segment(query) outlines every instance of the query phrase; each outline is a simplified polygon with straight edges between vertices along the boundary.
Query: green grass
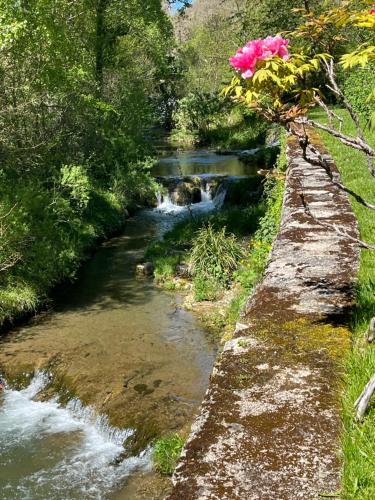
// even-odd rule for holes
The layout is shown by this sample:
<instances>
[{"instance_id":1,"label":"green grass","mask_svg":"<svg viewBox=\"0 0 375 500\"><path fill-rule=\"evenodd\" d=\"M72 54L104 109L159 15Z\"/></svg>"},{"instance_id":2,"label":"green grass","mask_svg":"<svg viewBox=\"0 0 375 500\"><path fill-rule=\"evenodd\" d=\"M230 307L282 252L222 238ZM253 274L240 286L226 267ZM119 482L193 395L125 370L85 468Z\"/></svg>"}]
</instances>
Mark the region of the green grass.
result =
<instances>
[{"instance_id":1,"label":"green grass","mask_svg":"<svg viewBox=\"0 0 375 500\"><path fill-rule=\"evenodd\" d=\"M184 439L177 434L172 434L172 435L164 437L158 440L155 444L153 452L153 461L155 469L159 472L164 475L171 475L176 467L177 460L179 459L182 449L184 445Z\"/></svg>"},{"instance_id":2,"label":"green grass","mask_svg":"<svg viewBox=\"0 0 375 500\"><path fill-rule=\"evenodd\" d=\"M51 209L51 194L38 185L32 189L27 186L17 192L20 202L11 214L9 224L12 229L6 246L19 250L20 258L16 265L8 271L2 273L0 277L0 328L6 323L36 310L43 304L51 288L66 278L73 278L81 262L88 256L88 252L99 238L109 234L120 228L124 221L124 211L118 199L109 191L93 190L87 207L82 213L73 211L70 203L61 197L57 198L56 205L60 204L55 212ZM17 248L18 238L20 241Z\"/></svg>"},{"instance_id":3,"label":"green grass","mask_svg":"<svg viewBox=\"0 0 375 500\"><path fill-rule=\"evenodd\" d=\"M375 498L375 404L371 407L363 423L354 423L354 403L360 394L371 375L375 373L375 345L367 345L363 340L365 331L371 318L375 315L375 253L364 249L361 254L357 291L357 301L351 320L351 327L353 334L353 347L346 360L345 387L343 397L343 417L344 429L342 439L344 459L343 482L343 499L353 499L369 500ZM364 156L360 153L345 146L335 139L327 134L322 134L325 144L335 160L340 171L345 185L363 197L370 202L375 203L375 181L368 172ZM351 198L352 207L359 222L361 239L375 244L375 213L362 206ZM344 119L344 132L354 135L355 130L345 112L337 111ZM368 135L370 142L375 146L375 133ZM325 119L320 113L314 112L314 118Z\"/></svg>"},{"instance_id":4,"label":"green grass","mask_svg":"<svg viewBox=\"0 0 375 500\"><path fill-rule=\"evenodd\" d=\"M240 241L251 236L256 230L259 224L260 218L264 215L265 207L263 202L256 206L250 206L245 208L235 207L229 208L219 212L186 220L179 223L170 231L165 235L163 240L154 242L147 248L144 259L152 261L155 267L155 275L158 282L163 283L168 282L175 273L177 265L187 260L190 253L198 231L209 223L216 231L220 231L226 228L227 233L234 234L238 241Z\"/></svg>"}]
</instances>

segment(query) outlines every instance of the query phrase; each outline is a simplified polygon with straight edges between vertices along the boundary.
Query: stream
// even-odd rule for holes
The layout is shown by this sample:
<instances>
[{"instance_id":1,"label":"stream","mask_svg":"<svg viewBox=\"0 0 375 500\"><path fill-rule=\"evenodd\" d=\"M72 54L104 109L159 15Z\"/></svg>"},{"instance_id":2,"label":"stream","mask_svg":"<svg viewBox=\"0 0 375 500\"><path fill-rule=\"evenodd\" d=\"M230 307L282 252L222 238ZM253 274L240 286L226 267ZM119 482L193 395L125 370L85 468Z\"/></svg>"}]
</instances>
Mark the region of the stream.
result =
<instances>
[{"instance_id":1,"label":"stream","mask_svg":"<svg viewBox=\"0 0 375 500\"><path fill-rule=\"evenodd\" d=\"M213 195L205 180L200 200L188 209L161 197L156 209L144 209L127 221L122 234L103 243L80 271L74 284L63 286L55 295L50 310L38 315L26 325L15 329L0 340L0 371L8 382L6 389L0 393L0 499L162 499L169 487L169 481L152 472L151 441L161 435L182 430L187 432L202 400L215 359L216 348L192 313L182 309L182 295L158 289L150 278L137 275L135 270L149 242L160 237L183 217L221 208L223 188ZM202 175L244 176L254 174L254 167L245 166L234 157L221 157L206 151L185 153L163 158L153 172L156 177Z\"/></svg>"}]
</instances>

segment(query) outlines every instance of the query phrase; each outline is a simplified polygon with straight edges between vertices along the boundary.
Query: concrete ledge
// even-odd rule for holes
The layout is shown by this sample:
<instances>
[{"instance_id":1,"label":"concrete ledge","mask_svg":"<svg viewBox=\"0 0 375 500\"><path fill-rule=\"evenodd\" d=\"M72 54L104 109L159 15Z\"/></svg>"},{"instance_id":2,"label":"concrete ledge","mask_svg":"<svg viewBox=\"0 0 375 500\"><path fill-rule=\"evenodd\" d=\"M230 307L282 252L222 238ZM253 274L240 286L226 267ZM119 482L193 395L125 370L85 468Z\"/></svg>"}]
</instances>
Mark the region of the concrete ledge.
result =
<instances>
[{"instance_id":1,"label":"concrete ledge","mask_svg":"<svg viewBox=\"0 0 375 500\"><path fill-rule=\"evenodd\" d=\"M358 248L331 229L319 225L306 213L300 195L301 191L315 218L337 225L352 236L358 236L357 224L346 195L333 185L323 168L304 162L298 142L291 136L288 145L289 163L280 232L275 242L265 277L247 304L246 312L232 339L227 344L214 369L208 390L173 478L174 488L169 498L174 500L191 499L312 499L322 492L333 492L339 488L340 464L338 456L338 436L340 428L338 401L340 359L350 344L348 329L339 325L352 303L354 285L358 268ZM311 136L315 144L326 157L333 172L338 175L336 167L315 136Z\"/></svg>"}]
</instances>

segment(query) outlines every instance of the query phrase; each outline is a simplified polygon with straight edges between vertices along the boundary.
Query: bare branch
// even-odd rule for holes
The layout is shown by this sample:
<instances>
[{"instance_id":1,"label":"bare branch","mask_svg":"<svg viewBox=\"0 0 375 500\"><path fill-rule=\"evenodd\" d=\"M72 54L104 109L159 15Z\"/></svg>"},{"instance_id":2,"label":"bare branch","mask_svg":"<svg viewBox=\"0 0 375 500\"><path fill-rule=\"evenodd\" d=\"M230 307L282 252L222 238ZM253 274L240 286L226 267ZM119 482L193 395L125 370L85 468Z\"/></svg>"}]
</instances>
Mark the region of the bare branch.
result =
<instances>
[{"instance_id":1,"label":"bare branch","mask_svg":"<svg viewBox=\"0 0 375 500\"><path fill-rule=\"evenodd\" d=\"M342 130L343 124L343 119L327 106L324 102L320 97L315 97L315 99L319 106L323 108L326 113L328 117L330 126L333 126L333 119L336 119L339 123L339 132L343 131Z\"/></svg>"},{"instance_id":2,"label":"bare branch","mask_svg":"<svg viewBox=\"0 0 375 500\"><path fill-rule=\"evenodd\" d=\"M375 391L375 373L366 385L363 391L360 396L355 403L355 407L357 411L356 414L356 420L358 421L362 420L365 414L370 402L372 396Z\"/></svg>"},{"instance_id":3,"label":"bare branch","mask_svg":"<svg viewBox=\"0 0 375 500\"><path fill-rule=\"evenodd\" d=\"M327 87L335 93L340 99L349 113L352 119L355 124L357 132L359 138L365 142L365 139L362 128L361 128L359 116L357 114L343 92L338 85L336 81L336 77L334 67L334 62L332 58L328 61L324 61L324 66L325 64L327 74L332 86L327 85Z\"/></svg>"},{"instance_id":4,"label":"bare branch","mask_svg":"<svg viewBox=\"0 0 375 500\"><path fill-rule=\"evenodd\" d=\"M15 209L17 205L17 203L13 205L9 211L5 214L1 216L0 215L0 220L3 220L9 216L13 211Z\"/></svg>"},{"instance_id":5,"label":"bare branch","mask_svg":"<svg viewBox=\"0 0 375 500\"><path fill-rule=\"evenodd\" d=\"M327 85L327 87L335 93L339 98L349 113L355 125L358 137L366 144L366 141L363 130L361 126L359 115L355 111L349 100L346 97L344 93L339 86L336 80L336 76L334 66L334 62L332 58L328 61L324 61L324 63L328 77L331 83L331 86ZM374 159L366 152L367 162L368 168L372 176L375 176Z\"/></svg>"},{"instance_id":6,"label":"bare branch","mask_svg":"<svg viewBox=\"0 0 375 500\"><path fill-rule=\"evenodd\" d=\"M0 272L3 272L15 266L15 264L21 260L21 256L18 254L14 254L4 261L5 262L0 263Z\"/></svg>"},{"instance_id":7,"label":"bare branch","mask_svg":"<svg viewBox=\"0 0 375 500\"><path fill-rule=\"evenodd\" d=\"M344 134L331 127L329 127L306 117L301 117L296 119L297 124L307 125L324 131L337 138L343 143L355 149L363 152L372 158L375 158L375 150L369 145L365 142L360 139L359 137L355 138ZM375 169L371 173L375 178Z\"/></svg>"},{"instance_id":8,"label":"bare branch","mask_svg":"<svg viewBox=\"0 0 375 500\"><path fill-rule=\"evenodd\" d=\"M371 210L375 210L375 205L368 202L361 196L340 182L339 178L339 174L335 175L332 171L328 163L325 159L321 154L313 145L309 144L308 147L313 154L318 158L318 161L313 158L305 156L305 160L312 164L315 164L323 167L333 184L335 185L348 194L354 197L356 201L365 207Z\"/></svg>"}]
</instances>

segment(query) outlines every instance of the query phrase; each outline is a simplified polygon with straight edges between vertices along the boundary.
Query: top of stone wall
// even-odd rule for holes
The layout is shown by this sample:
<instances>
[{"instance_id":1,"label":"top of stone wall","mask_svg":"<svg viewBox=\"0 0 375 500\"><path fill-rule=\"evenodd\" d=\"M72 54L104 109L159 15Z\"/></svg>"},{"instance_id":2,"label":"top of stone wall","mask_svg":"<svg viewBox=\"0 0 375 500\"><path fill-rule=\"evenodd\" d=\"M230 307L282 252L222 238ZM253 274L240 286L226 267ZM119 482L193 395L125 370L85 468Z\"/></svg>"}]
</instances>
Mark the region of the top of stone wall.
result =
<instances>
[{"instance_id":1,"label":"top of stone wall","mask_svg":"<svg viewBox=\"0 0 375 500\"><path fill-rule=\"evenodd\" d=\"M353 301L353 291L357 273L359 252L356 244L337 233L333 225L353 237L358 237L357 223L346 195L333 183L325 170L304 160L298 141L290 136L288 143L288 166L281 227L273 247L264 280L255 290L232 340L226 343L224 350L213 371L209 387L173 478L174 488L168 500L313 499L320 493L334 492L339 488L340 466L338 458L338 435L340 427L338 404L338 382L340 378L340 359L351 341L346 327L339 326ZM335 164L313 134L312 139L334 174L338 175ZM308 205L312 217L306 211L304 203Z\"/></svg>"}]
</instances>

